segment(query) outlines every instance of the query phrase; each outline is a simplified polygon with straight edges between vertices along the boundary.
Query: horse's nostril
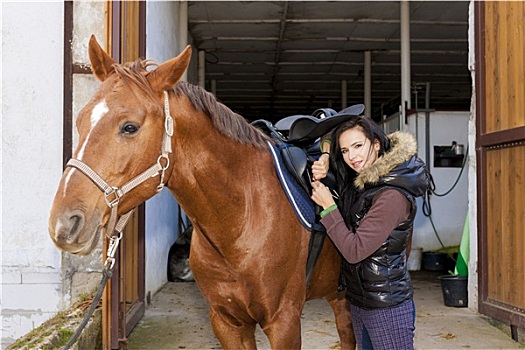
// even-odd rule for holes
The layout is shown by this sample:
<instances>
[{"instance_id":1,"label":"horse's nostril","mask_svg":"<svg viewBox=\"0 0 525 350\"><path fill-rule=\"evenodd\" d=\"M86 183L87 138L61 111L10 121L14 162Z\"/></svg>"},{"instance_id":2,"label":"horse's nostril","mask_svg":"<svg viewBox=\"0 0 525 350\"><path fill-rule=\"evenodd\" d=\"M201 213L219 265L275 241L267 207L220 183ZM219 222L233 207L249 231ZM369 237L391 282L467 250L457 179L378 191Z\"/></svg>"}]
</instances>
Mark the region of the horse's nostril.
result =
<instances>
[{"instance_id":1,"label":"horse's nostril","mask_svg":"<svg viewBox=\"0 0 525 350\"><path fill-rule=\"evenodd\" d=\"M84 224L84 214L78 211L75 211L74 214L64 215L62 221L60 218L57 222L55 230L56 234L55 238L58 243L63 244L72 244L77 239Z\"/></svg>"},{"instance_id":2,"label":"horse's nostril","mask_svg":"<svg viewBox=\"0 0 525 350\"><path fill-rule=\"evenodd\" d=\"M74 215L70 217L70 220L71 228L69 232L69 238L75 238L78 232L82 222L82 216L80 215Z\"/></svg>"}]
</instances>

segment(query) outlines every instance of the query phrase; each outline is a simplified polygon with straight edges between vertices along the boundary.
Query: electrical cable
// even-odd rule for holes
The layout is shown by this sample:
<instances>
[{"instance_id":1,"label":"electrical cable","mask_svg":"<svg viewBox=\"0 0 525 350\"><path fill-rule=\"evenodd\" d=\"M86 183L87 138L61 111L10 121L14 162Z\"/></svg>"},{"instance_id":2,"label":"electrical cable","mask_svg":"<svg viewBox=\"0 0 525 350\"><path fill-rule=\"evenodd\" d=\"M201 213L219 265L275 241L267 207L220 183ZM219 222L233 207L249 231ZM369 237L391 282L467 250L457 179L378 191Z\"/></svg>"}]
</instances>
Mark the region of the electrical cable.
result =
<instances>
[{"instance_id":1,"label":"electrical cable","mask_svg":"<svg viewBox=\"0 0 525 350\"><path fill-rule=\"evenodd\" d=\"M430 201L430 195L435 195L438 197L443 197L450 193L454 189L458 183L465 167L468 156L468 146L467 146L461 169L457 178L451 188L442 194L436 193L435 190L435 184L433 180L432 176L429 171L430 181L430 186L423 198L423 205L422 209L425 216L428 217L434 232L439 242L446 253L455 263L456 261L452 255L445 246L440 237L434 224L431 216L432 212Z\"/></svg>"},{"instance_id":2,"label":"electrical cable","mask_svg":"<svg viewBox=\"0 0 525 350\"><path fill-rule=\"evenodd\" d=\"M435 196L441 197L445 196L451 192L455 187L459 181L461 177L463 171L468 157L468 146L467 146L465 154L459 174L456 180L452 186L449 190L442 194L436 193L435 190L435 184L433 180L433 178L430 174L431 188L432 194L437 195Z\"/></svg>"}]
</instances>

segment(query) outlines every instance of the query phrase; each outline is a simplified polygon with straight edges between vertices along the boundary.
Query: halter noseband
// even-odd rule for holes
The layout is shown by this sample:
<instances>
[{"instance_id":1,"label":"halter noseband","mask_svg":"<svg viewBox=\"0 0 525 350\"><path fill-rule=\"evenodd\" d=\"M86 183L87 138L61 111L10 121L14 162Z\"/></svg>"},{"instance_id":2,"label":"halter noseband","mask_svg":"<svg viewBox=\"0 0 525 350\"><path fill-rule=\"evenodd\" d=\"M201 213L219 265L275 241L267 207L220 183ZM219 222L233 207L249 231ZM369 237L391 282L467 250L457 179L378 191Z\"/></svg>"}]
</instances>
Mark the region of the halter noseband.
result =
<instances>
[{"instance_id":1,"label":"halter noseband","mask_svg":"<svg viewBox=\"0 0 525 350\"><path fill-rule=\"evenodd\" d=\"M122 236L122 232L129 218L135 209L133 209L121 216L117 223L118 211L118 205L120 198L133 189L147 180L160 174L160 182L156 189L159 193L164 187L165 183L164 179L166 171L170 164L169 155L172 151L171 144L171 138L173 135L173 119L170 114L169 105L168 92L164 90L164 112L165 116L163 140L162 145L162 152L155 164L119 188L111 186L103 179L90 167L82 161L73 158L68 161L65 167L72 167L76 168L90 179L104 194L106 203L111 210L110 216L106 230L106 235L111 241L107 251L108 260L112 267L115 261L114 255L119 242ZM113 235L114 230L119 234ZM162 164L164 159L165 165Z\"/></svg>"}]
</instances>

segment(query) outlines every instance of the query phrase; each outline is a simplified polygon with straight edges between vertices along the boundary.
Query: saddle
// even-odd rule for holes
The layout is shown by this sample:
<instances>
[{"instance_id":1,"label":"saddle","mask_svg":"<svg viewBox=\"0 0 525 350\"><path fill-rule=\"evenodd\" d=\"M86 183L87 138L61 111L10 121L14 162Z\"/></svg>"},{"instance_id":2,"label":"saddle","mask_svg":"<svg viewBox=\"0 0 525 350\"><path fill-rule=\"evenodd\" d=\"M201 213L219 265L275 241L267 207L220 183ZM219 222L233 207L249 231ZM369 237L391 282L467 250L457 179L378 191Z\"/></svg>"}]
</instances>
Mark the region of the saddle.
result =
<instances>
[{"instance_id":1,"label":"saddle","mask_svg":"<svg viewBox=\"0 0 525 350\"><path fill-rule=\"evenodd\" d=\"M285 166L288 171L309 198L312 191L311 183L313 179L311 172L311 165L321 156L320 143L320 138L338 125L356 116L361 115L364 110L364 105L358 104L349 107L339 112L329 108L316 109L311 115L295 115L283 118L274 124L266 120L260 119L250 123L272 138L276 145ZM308 285L324 242L326 231L324 227L320 222L320 207L315 204L315 218L312 224L308 258L306 268L306 280ZM329 171L326 177L320 181L335 193L335 175Z\"/></svg>"},{"instance_id":2,"label":"saddle","mask_svg":"<svg viewBox=\"0 0 525 350\"><path fill-rule=\"evenodd\" d=\"M272 138L280 150L280 154L288 171L301 186L308 195L311 195L311 184L312 180L311 169L311 165L321 156L320 145L320 138L338 125L356 116L361 115L364 110L364 104L357 104L349 107L339 112L329 108L323 108L315 110L311 115L295 115L286 117L280 120L274 125L270 122L262 119L253 121L251 124L260 129L265 133ZM335 188L335 176L330 171L326 178L321 181L328 187L332 189Z\"/></svg>"}]
</instances>

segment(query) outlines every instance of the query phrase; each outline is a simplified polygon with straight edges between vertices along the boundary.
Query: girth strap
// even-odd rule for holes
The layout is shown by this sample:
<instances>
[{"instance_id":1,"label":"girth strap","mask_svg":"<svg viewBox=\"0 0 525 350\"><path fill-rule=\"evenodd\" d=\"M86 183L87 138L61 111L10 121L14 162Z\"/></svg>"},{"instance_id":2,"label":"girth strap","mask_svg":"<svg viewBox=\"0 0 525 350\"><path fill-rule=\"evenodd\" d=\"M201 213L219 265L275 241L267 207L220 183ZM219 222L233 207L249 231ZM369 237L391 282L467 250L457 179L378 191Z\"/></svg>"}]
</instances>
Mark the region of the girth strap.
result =
<instances>
[{"instance_id":1,"label":"girth strap","mask_svg":"<svg viewBox=\"0 0 525 350\"><path fill-rule=\"evenodd\" d=\"M306 285L309 286L313 273L316 263L319 257L324 244L324 240L326 236L326 230L324 226L320 223L320 216L319 218L320 207L316 204L316 213L315 220L312 226L311 234L309 243L308 256L306 266Z\"/></svg>"}]
</instances>

